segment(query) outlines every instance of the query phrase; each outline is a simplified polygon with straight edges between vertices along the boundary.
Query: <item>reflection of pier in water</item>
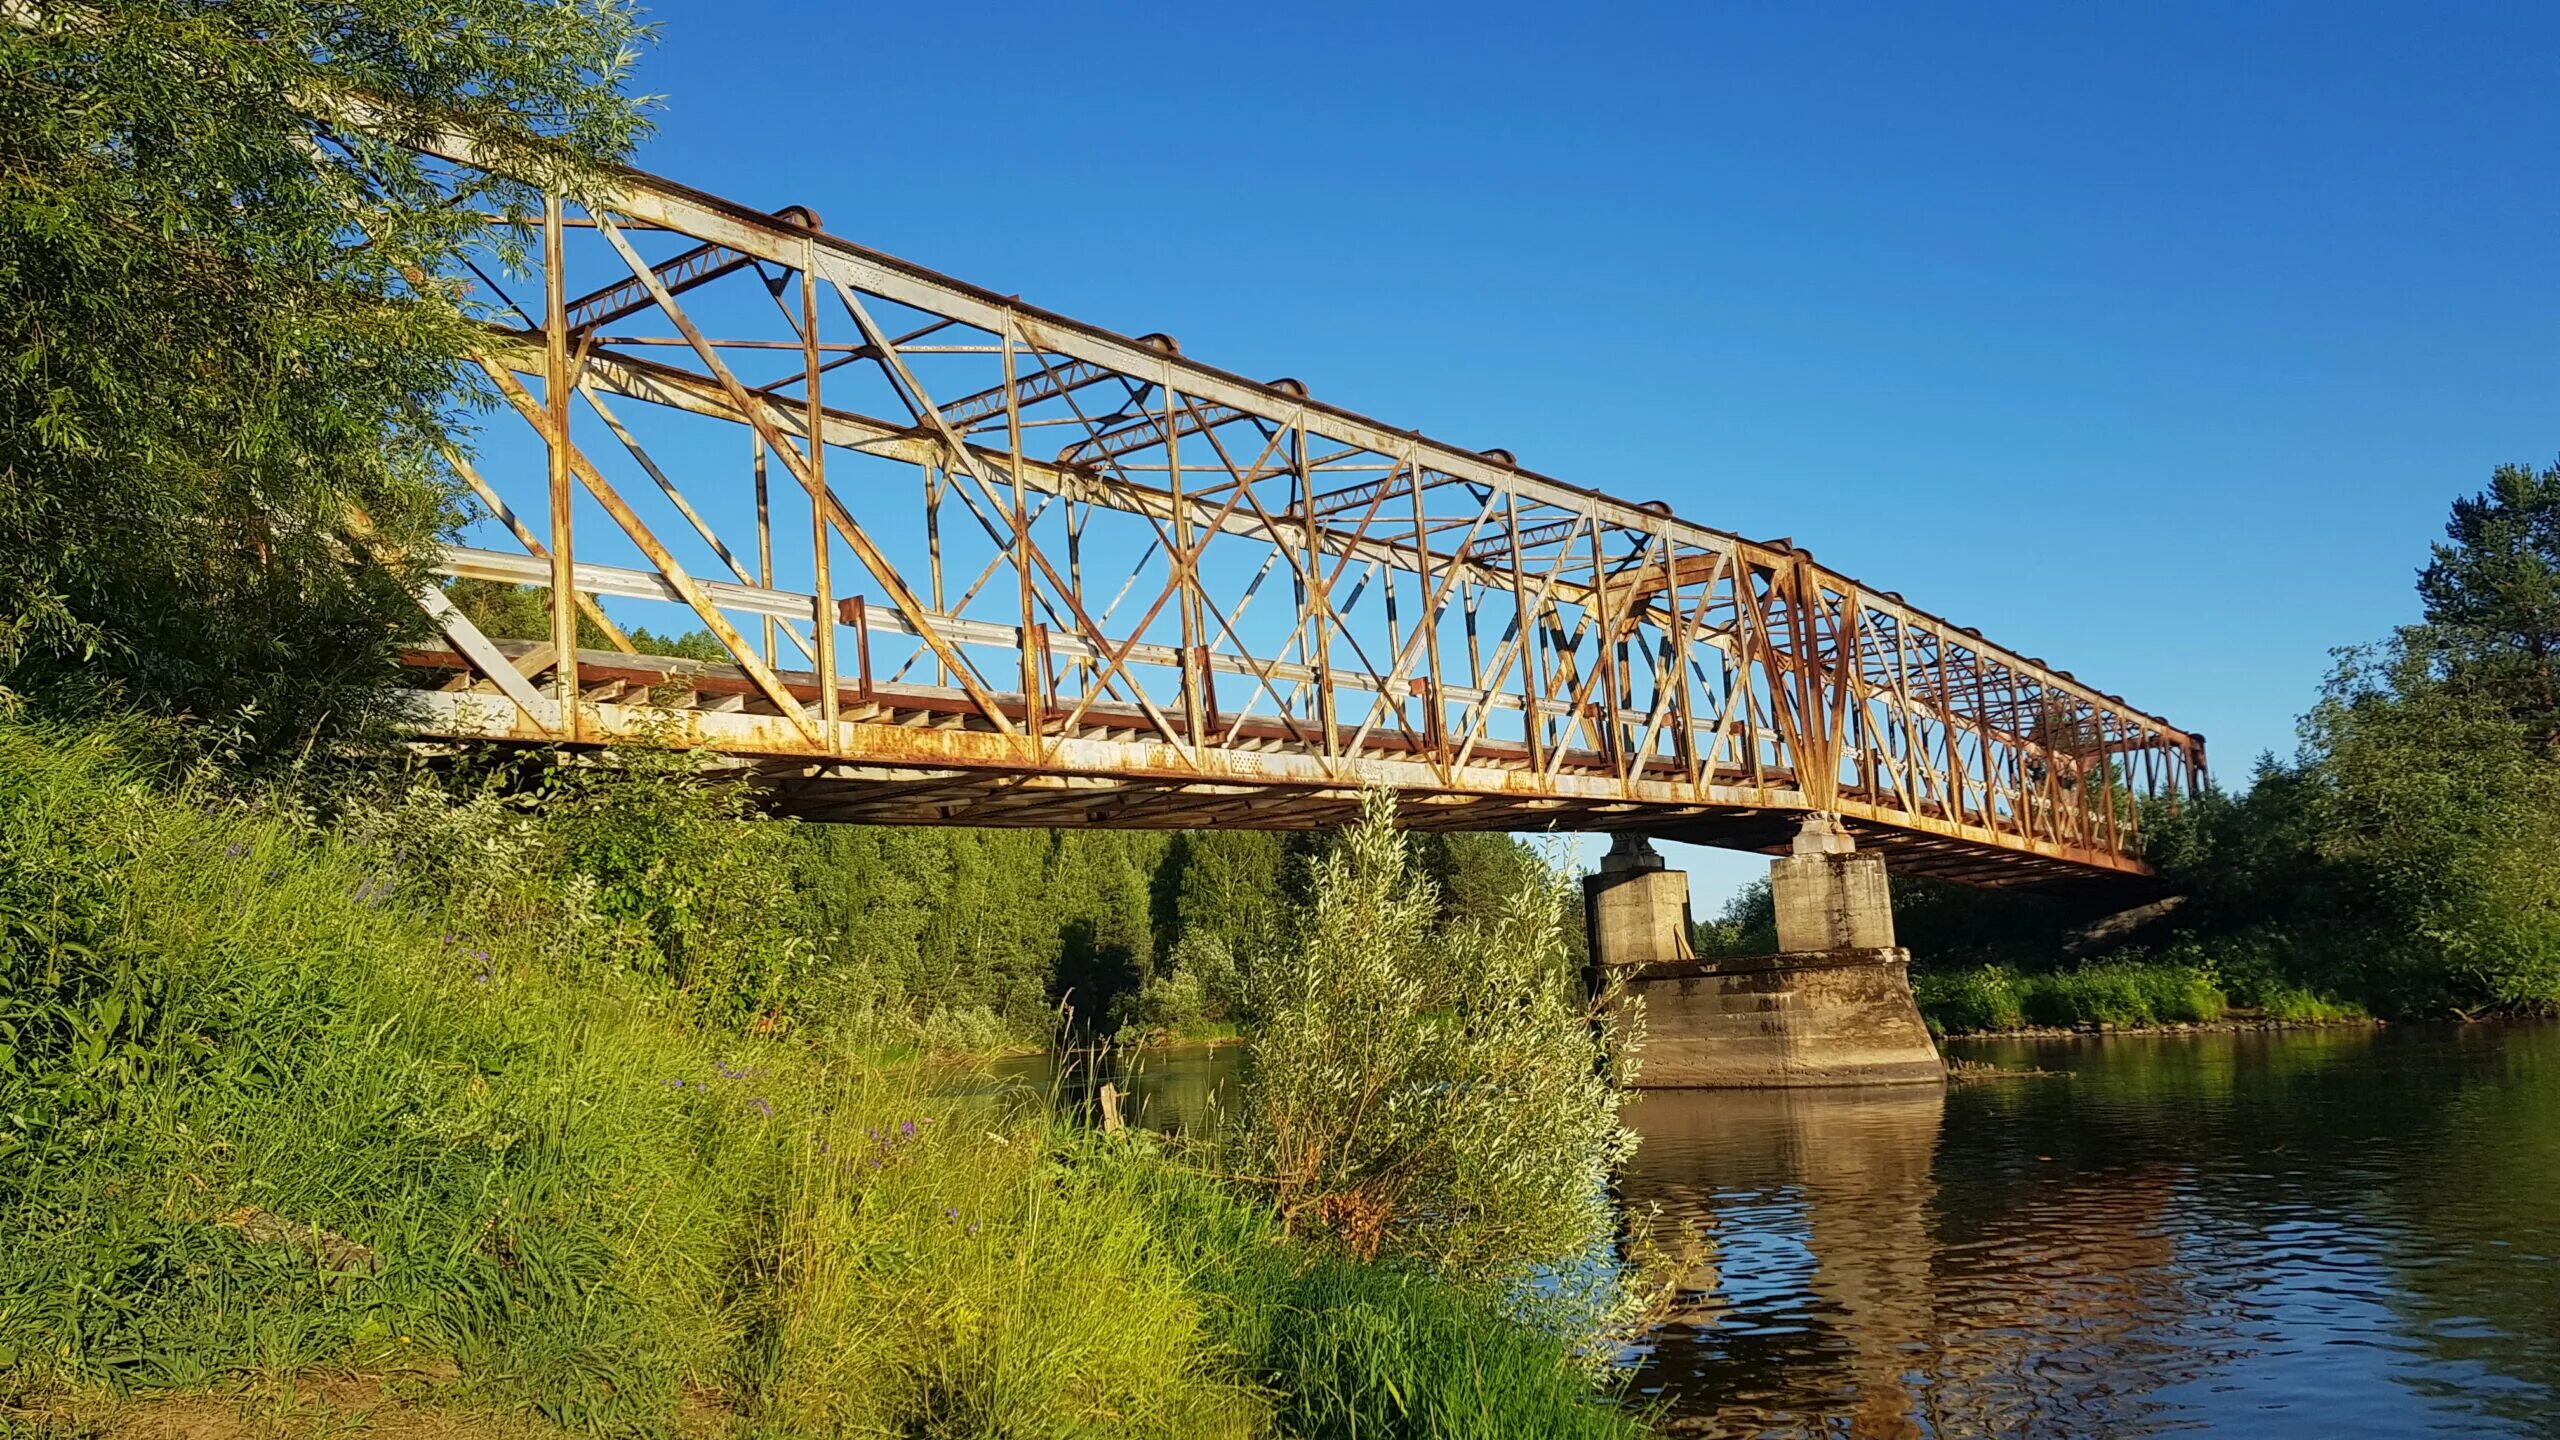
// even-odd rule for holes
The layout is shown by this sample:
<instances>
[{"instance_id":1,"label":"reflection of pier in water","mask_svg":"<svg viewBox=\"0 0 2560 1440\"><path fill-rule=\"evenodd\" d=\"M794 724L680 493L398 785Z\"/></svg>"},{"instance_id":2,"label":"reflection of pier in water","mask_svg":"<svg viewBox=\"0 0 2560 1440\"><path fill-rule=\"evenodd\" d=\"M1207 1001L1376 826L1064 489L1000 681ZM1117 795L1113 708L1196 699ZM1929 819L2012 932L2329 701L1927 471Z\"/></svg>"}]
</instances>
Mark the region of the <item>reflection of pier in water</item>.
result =
<instances>
[{"instance_id":1,"label":"reflection of pier in water","mask_svg":"<svg viewBox=\"0 0 2560 1440\"><path fill-rule=\"evenodd\" d=\"M1883 1440L1926 1435L2140 1433L2152 1408L2145 1396L2194 1375L2213 1350L2176 1257L2174 1172L2160 1169L2048 1177L1948 1174L1938 1144L1946 1109L1968 1098L1933 1088L1646 1094L1628 1116L1645 1141L1622 1185L1627 1202L1703 1228L1712 1259L1693 1273L1674 1323L1657 1338L1641 1386L1676 1397L1679 1433L1840 1433Z\"/></svg>"}]
</instances>

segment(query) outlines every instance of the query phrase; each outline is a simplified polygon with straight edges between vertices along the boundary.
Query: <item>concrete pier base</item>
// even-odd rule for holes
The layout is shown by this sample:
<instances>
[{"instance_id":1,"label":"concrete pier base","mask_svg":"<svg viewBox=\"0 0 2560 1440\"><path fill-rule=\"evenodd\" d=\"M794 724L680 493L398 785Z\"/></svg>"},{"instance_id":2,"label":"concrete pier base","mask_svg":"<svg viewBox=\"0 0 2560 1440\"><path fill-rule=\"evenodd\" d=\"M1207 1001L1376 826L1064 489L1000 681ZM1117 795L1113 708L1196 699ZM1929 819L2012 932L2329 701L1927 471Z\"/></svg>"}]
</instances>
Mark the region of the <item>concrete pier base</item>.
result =
<instances>
[{"instance_id":1,"label":"concrete pier base","mask_svg":"<svg viewBox=\"0 0 2560 1440\"><path fill-rule=\"evenodd\" d=\"M1640 1088L1764 1088L1943 1082L1945 1070L1912 1000L1907 977L1907 952L1894 947L1645 965L1626 977L1627 993L1643 1002L1645 1036L1635 1081Z\"/></svg>"},{"instance_id":2,"label":"concrete pier base","mask_svg":"<svg viewBox=\"0 0 2560 1440\"><path fill-rule=\"evenodd\" d=\"M1809 818L1792 853L1772 863L1772 884L1781 954L1700 960L1690 947L1685 876L1666 869L1647 843L1624 838L1585 885L1594 965L1611 969L1645 1008L1645 1035L1636 1082L1642 1088L1742 1088L1941 1083L1946 1073L1913 1000L1907 977L1908 953L1894 944L1889 890L1881 855L1860 852L1832 816Z\"/></svg>"}]
</instances>

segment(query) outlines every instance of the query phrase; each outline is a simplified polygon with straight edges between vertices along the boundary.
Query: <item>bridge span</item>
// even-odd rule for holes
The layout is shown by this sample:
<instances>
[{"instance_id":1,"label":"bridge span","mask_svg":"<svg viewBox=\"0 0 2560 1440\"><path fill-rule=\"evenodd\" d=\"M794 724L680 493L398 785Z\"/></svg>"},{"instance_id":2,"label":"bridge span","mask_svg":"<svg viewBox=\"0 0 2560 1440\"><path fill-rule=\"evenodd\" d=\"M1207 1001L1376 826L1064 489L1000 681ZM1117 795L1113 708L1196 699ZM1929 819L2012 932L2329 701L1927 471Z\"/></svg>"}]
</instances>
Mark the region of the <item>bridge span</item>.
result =
<instances>
[{"instance_id":1,"label":"bridge span","mask_svg":"<svg viewBox=\"0 0 2560 1440\"><path fill-rule=\"evenodd\" d=\"M815 819L910 824L1299 828L1341 824L1364 786L1390 785L1423 828L1605 831L1783 851L1807 814L1829 814L1901 870L1993 886L2139 888L2144 811L2191 794L2204 777L2203 737L1834 570L1787 541L1754 541L1529 470L1504 450L1463 448L1367 419L1293 378L1250 379L1195 360L1168 334L1124 337L838 239L806 208L763 212L633 171L592 202L546 200L526 273L477 266L488 322L478 356L502 413L456 470L484 512L437 574L540 590L545 635L493 636L437 584L419 592L441 639L409 651L422 739L557 744L701 743L760 773L782 810ZM483 178L459 140L444 142L459 198Z\"/></svg>"}]
</instances>

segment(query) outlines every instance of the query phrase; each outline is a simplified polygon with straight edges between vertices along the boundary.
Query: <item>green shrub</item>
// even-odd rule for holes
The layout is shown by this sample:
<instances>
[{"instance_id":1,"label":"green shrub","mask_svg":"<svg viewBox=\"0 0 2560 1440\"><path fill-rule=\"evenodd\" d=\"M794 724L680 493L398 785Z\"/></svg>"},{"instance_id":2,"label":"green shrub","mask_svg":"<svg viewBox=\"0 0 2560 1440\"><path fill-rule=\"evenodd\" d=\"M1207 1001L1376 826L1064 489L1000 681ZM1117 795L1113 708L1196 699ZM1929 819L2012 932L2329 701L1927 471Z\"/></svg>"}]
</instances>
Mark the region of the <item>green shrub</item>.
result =
<instances>
[{"instance_id":1,"label":"green shrub","mask_svg":"<svg viewBox=\"0 0 2560 1440\"><path fill-rule=\"evenodd\" d=\"M1293 937L1246 968L1250 1010L1260 1021L1244 1052L1236 1170L1266 1179L1287 1229L1324 1238L1361 1259L1385 1254L1462 1277L1509 1277L1587 1253L1608 1241L1613 1224L1605 1187L1634 1140L1616 1118L1623 1095L1606 1071L1601 1040L1562 941L1562 889L1551 874L1532 878L1491 921L1442 922L1438 890L1413 864L1407 838L1393 826L1393 798L1373 791L1360 821L1314 869L1308 905L1292 921Z\"/></svg>"},{"instance_id":2,"label":"green shrub","mask_svg":"<svg viewBox=\"0 0 2560 1440\"><path fill-rule=\"evenodd\" d=\"M2107 963L2032 977L2026 984L2022 1007L2030 1023L2066 1026L2089 1024L2140 1026L2209 1022L2221 1018L2227 1003L2210 975L2189 966Z\"/></svg>"},{"instance_id":3,"label":"green shrub","mask_svg":"<svg viewBox=\"0 0 2560 1440\"><path fill-rule=\"evenodd\" d=\"M2369 1013L2363 1006L2331 997L2307 988L2281 984L2261 987L2252 997L2248 1006L2267 1019L2291 1022L2327 1022L2367 1018Z\"/></svg>"},{"instance_id":4,"label":"green shrub","mask_svg":"<svg viewBox=\"0 0 2560 1440\"><path fill-rule=\"evenodd\" d=\"M2220 937L2209 946L2191 940L2168 951L2166 956L2192 962L2212 974L2234 1008L2254 1011L2268 1019L2298 1022L2364 1018L2368 1013L2364 1007L2302 982L2289 973L2285 962L2294 956L2279 938L2258 930Z\"/></svg>"},{"instance_id":5,"label":"green shrub","mask_svg":"<svg viewBox=\"0 0 2560 1440\"><path fill-rule=\"evenodd\" d=\"M2110 962L2043 974L2022 974L2001 965L1914 976L1914 992L1926 1018L1941 1034L1959 1034L2031 1025L2073 1027L2088 1024L2143 1026L2213 1022L2223 1016L2229 1004L2211 972L2197 966L2131 962Z\"/></svg>"},{"instance_id":6,"label":"green shrub","mask_svg":"<svg viewBox=\"0 0 2560 1440\"><path fill-rule=\"evenodd\" d=\"M1641 1417L1593 1386L1591 1361L1569 1337L1519 1321L1496 1296L1417 1272L1310 1255L1304 1247L1285 1245L1269 1209L1189 1171L1143 1162L1143 1151L1121 1147L1117 1178L1144 1191L1178 1262L1224 1302L1214 1308L1217 1344L1269 1393L1279 1433L1314 1440L1411 1437L1636 1437L1650 1432Z\"/></svg>"},{"instance_id":7,"label":"green shrub","mask_svg":"<svg viewBox=\"0 0 2560 1440\"><path fill-rule=\"evenodd\" d=\"M1186 1037L1235 1032L1234 1018L1241 1002L1241 975L1229 945L1215 934L1195 930L1182 936L1159 971L1140 990L1124 1033L1134 1040L1159 1032Z\"/></svg>"},{"instance_id":8,"label":"green shrub","mask_svg":"<svg viewBox=\"0 0 2560 1440\"><path fill-rule=\"evenodd\" d=\"M1490 1302L1419 1276L1335 1261L1316 1265L1263 1292L1257 1312L1272 1317L1254 1356L1257 1368L1279 1395L1278 1415L1287 1433L1316 1440L1482 1436L1630 1437L1646 1433L1639 1420L1596 1395L1563 1343L1506 1320Z\"/></svg>"},{"instance_id":9,"label":"green shrub","mask_svg":"<svg viewBox=\"0 0 2560 1440\"><path fill-rule=\"evenodd\" d=\"M1915 997L1930 1025L1941 1033L1960 1033L2017 1028L2025 1023L2016 973L2002 966L1984 966L1953 972L1922 973L1912 976Z\"/></svg>"}]
</instances>

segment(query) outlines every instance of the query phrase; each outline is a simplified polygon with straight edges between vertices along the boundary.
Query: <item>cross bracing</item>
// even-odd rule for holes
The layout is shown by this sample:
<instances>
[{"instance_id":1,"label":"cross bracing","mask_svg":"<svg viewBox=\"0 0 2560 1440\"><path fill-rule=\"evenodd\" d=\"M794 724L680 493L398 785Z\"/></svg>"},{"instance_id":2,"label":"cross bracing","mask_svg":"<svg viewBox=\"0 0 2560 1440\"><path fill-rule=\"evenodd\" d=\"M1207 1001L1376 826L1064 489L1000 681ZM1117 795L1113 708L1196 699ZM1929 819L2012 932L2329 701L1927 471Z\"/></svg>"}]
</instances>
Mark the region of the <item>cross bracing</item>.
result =
<instances>
[{"instance_id":1,"label":"cross bracing","mask_svg":"<svg viewBox=\"0 0 2560 1440\"><path fill-rule=\"evenodd\" d=\"M477 358L505 403L472 457L453 457L487 519L439 567L444 575L539 586L551 596L549 641L492 640L438 595L422 596L445 640L413 651L421 735L445 741L704 744L763 776L779 806L811 817L909 824L1315 827L1342 822L1366 785L1397 788L1412 824L1439 828L1621 830L1761 849L1782 844L1802 812L1833 811L1906 870L2004 886L2141 878L2141 809L2190 794L2203 778L2202 737L1827 568L1787 542L1756 542L1368 419L1290 380L1256 381L1200 363L1164 334L1129 339L832 237L806 209L763 213L631 171L606 198L549 201L534 274L481 270L489 323ZM713 633L718 661L640 654L632 630ZM471 155L456 141L447 154L466 193Z\"/></svg>"}]
</instances>

